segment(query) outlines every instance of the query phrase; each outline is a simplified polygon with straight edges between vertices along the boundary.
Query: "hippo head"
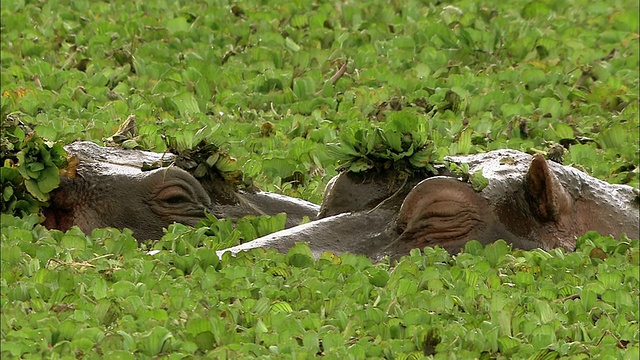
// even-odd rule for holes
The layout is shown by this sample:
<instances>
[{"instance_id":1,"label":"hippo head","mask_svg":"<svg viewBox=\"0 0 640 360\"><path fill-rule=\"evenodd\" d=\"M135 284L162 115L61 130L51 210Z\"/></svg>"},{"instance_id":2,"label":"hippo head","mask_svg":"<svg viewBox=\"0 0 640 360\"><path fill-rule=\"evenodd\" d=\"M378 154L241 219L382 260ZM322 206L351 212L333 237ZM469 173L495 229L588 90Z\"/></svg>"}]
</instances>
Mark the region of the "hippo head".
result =
<instances>
[{"instance_id":1,"label":"hippo head","mask_svg":"<svg viewBox=\"0 0 640 360\"><path fill-rule=\"evenodd\" d=\"M525 162L530 163L528 170L518 168L523 162L522 156L504 156L501 159L478 155L470 171L480 170L491 179L488 186L481 191L475 191L471 185L453 177L438 176L426 179L417 184L404 200L395 223L396 231L401 235L385 248L391 254L406 254L412 248L438 245L452 252L458 252L468 240L477 239L483 244L501 238L521 249L564 247L568 250L573 250L574 244L573 231L568 230L575 221L573 209L574 201L550 169L543 157L539 155ZM466 156L461 162L473 158Z\"/></svg>"},{"instance_id":2,"label":"hippo head","mask_svg":"<svg viewBox=\"0 0 640 360\"><path fill-rule=\"evenodd\" d=\"M176 155L169 153L159 153L100 146L91 142L78 142L65 146L67 152L79 160L74 176L62 177L60 185L51 195L50 206L44 210L46 226L51 229L67 230L76 224L86 234L99 227L130 228L138 240L159 240L163 235L163 229L175 222L194 225L204 218L207 211L219 218L230 218L234 220L247 215L275 215L282 212L287 213L286 226L295 226L306 218L314 219L318 211L318 206L301 200L251 189L240 191L220 177L196 179L189 173L176 166L171 166L148 171L143 170L153 164L181 163Z\"/></svg>"},{"instance_id":3,"label":"hippo head","mask_svg":"<svg viewBox=\"0 0 640 360\"><path fill-rule=\"evenodd\" d=\"M519 247L528 248L535 247L536 243L514 237L508 226L504 226L497 218L495 213L488 210L491 204L468 184L451 177L438 176L431 178L425 179L413 188L403 202L394 225L398 237L384 248L384 252L394 255L406 254L413 248L420 248L437 245L446 249L451 252L456 252L462 248L467 241L474 239L503 239L518 243Z\"/></svg>"},{"instance_id":4,"label":"hippo head","mask_svg":"<svg viewBox=\"0 0 640 360\"><path fill-rule=\"evenodd\" d=\"M209 197L200 184L187 172L178 168L161 168L138 176L118 174L95 177L88 181L80 178L70 179L63 179L61 189L53 194L50 207L45 211L45 226L67 231L71 226L76 225L85 233L90 233L94 228L107 227L130 228L138 240L159 239L163 236L163 229L176 222L194 226L205 217L205 212L212 206Z\"/></svg>"},{"instance_id":5,"label":"hippo head","mask_svg":"<svg viewBox=\"0 0 640 360\"><path fill-rule=\"evenodd\" d=\"M549 249L557 247L574 250L575 238L590 230L597 230L604 234L638 236L638 212L637 191L629 186L613 185L600 181L572 168L544 160L540 155L534 157L514 150L497 150L483 154L446 158L448 162L468 164L470 174L480 170L489 181L489 185L479 191L453 174L442 171L439 176L395 182L369 180L360 175L341 174L328 185L321 211L323 219L261 238L227 250L233 252L258 247L272 247L284 252L297 242L308 242L313 253L318 256L324 251L366 254L376 261L388 255L394 258L407 254L411 249L438 245L455 254L470 240L477 240L484 244L503 239L517 248L526 249L538 248Z\"/></svg>"},{"instance_id":6,"label":"hippo head","mask_svg":"<svg viewBox=\"0 0 640 360\"><path fill-rule=\"evenodd\" d=\"M61 184L51 195L50 206L44 211L45 217L44 225L51 229L67 230L74 225L79 227L84 233L89 233L96 228L105 227L130 228L138 240L157 240L162 237L164 228L175 222L194 225L205 218L205 213L211 209L211 200L201 184L189 173L176 167L160 168L149 171L142 171L139 162L155 160L162 154L148 153L150 158L132 160L131 156L145 156L144 152L119 153L124 150L106 149L87 142L75 144L69 152L81 157L75 177L61 177Z\"/></svg>"}]
</instances>

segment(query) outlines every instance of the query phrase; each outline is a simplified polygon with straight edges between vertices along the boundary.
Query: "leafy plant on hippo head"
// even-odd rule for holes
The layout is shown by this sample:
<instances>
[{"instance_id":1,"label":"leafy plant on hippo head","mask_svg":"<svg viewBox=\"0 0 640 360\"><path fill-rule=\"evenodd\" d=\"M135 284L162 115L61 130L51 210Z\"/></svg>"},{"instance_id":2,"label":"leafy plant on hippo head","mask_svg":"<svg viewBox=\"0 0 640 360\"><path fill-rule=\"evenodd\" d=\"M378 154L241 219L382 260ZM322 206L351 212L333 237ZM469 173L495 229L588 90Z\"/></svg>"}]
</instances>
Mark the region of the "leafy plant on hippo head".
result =
<instances>
[{"instance_id":1,"label":"leafy plant on hippo head","mask_svg":"<svg viewBox=\"0 0 640 360\"><path fill-rule=\"evenodd\" d=\"M361 122L348 125L340 131L340 143L328 144L330 154L337 159L339 163L338 170L345 170L355 172L374 170L381 171L390 169L404 173L411 174L415 172L430 173L436 173L433 163L439 158L434 145L427 135L427 118L410 110L403 110L389 113L384 121L378 125L371 122Z\"/></svg>"},{"instance_id":2,"label":"leafy plant on hippo head","mask_svg":"<svg viewBox=\"0 0 640 360\"><path fill-rule=\"evenodd\" d=\"M9 115L2 121L2 135L0 148L2 165L0 169L0 180L2 187L0 202L1 213L20 214L37 213L42 206L46 205L51 191L58 187L60 182L59 171L67 165L66 153L60 143L48 143L25 125L16 117Z\"/></svg>"}]
</instances>

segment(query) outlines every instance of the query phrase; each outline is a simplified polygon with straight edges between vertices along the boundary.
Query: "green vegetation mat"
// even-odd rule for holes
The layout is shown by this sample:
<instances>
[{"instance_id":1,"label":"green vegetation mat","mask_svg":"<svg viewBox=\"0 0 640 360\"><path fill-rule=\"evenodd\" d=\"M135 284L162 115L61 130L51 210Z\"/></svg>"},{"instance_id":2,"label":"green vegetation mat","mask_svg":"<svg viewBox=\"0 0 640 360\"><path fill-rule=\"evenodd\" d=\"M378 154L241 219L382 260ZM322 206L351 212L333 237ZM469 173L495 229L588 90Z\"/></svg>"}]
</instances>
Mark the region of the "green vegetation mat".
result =
<instances>
[{"instance_id":1,"label":"green vegetation mat","mask_svg":"<svg viewBox=\"0 0 640 360\"><path fill-rule=\"evenodd\" d=\"M97 230L88 238L78 231L44 231L35 215L20 219L2 215L2 232L14 235L2 238L2 347L3 357L71 357L140 358L163 356L174 358L206 355L212 359L260 357L307 358L321 354L336 359L392 358L397 360L435 354L440 358L555 358L559 356L637 359L638 354L638 289L640 277L638 243L621 242L592 233L580 239L577 252L511 251L502 240L483 249L476 241L468 243L464 253L454 257L441 249L416 250L393 268L386 263L373 265L366 257L344 254L341 258L327 253L315 261L307 246L295 247L285 255L259 249L220 261L214 252L202 247L179 246L150 256L137 249L136 239L113 230Z\"/></svg>"},{"instance_id":2,"label":"green vegetation mat","mask_svg":"<svg viewBox=\"0 0 640 360\"><path fill-rule=\"evenodd\" d=\"M328 254L315 261L303 245L285 255L260 250L219 260L211 249L235 236L255 237L283 219L246 220L239 231L224 221L195 229L175 224L149 255L127 232L101 228L88 237L75 229L66 233L44 230L35 214L56 182L50 175L60 163L58 146L78 139L102 142L130 115L136 115L139 133L135 143L160 152L172 144L191 149L203 140L220 146L236 159L244 180L266 190L320 202L325 184L340 168L363 171L385 162L423 167L450 154L466 154L501 148L541 153L612 183L639 185L638 87L638 3L634 1L401 1L167 1L44 1L2 0L0 30L2 39L0 116L21 120L54 145L2 128L2 157L12 144L27 142L24 159L43 159L40 165L3 163L0 309L1 358L307 358L311 357L413 359L432 356L439 358L639 358L638 241L587 234L579 239L576 253L512 250L500 241L483 249L472 241L461 255L451 256L440 249L416 250L396 264L373 264L362 256ZM17 198L13 191L21 175L29 177L32 197Z\"/></svg>"}]
</instances>

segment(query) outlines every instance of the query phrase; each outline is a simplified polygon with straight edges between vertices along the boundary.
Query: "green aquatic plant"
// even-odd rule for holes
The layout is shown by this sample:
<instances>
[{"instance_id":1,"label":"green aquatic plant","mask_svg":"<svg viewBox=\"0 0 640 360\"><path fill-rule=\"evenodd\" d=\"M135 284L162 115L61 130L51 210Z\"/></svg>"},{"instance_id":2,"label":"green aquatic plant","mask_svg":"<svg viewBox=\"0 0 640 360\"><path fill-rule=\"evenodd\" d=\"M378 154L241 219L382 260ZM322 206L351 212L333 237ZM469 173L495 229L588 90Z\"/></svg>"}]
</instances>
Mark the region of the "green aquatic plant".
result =
<instances>
[{"instance_id":1,"label":"green aquatic plant","mask_svg":"<svg viewBox=\"0 0 640 360\"><path fill-rule=\"evenodd\" d=\"M329 152L339 163L338 169L355 172L374 170L378 171L391 169L396 171L408 173L420 172L425 173L435 173L434 162L438 160L434 145L427 135L427 125L428 119L423 115L419 115L414 112L406 110L390 113L382 123L376 124L369 122L352 124L340 130L340 143L329 144Z\"/></svg>"},{"instance_id":2,"label":"green aquatic plant","mask_svg":"<svg viewBox=\"0 0 640 360\"><path fill-rule=\"evenodd\" d=\"M39 212L40 208L46 205L49 198L49 193L59 186L60 180L59 171L67 166L66 152L60 143L51 143L46 141L24 124L16 116L8 115L2 121L0 151L2 167L0 169L0 182L2 186L0 202L0 209L2 213L15 214L26 214Z\"/></svg>"}]
</instances>

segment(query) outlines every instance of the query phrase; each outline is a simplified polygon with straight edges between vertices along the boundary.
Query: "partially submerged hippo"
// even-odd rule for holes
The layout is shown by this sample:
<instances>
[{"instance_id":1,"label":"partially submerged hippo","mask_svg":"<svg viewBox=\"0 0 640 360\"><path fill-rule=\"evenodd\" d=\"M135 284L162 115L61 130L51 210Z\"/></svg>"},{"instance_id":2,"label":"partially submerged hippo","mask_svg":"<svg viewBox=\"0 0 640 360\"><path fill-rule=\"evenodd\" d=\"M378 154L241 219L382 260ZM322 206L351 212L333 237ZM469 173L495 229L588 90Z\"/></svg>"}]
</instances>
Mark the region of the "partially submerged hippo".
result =
<instances>
[{"instance_id":1,"label":"partially submerged hippo","mask_svg":"<svg viewBox=\"0 0 640 360\"><path fill-rule=\"evenodd\" d=\"M272 234L218 253L237 252L258 247L274 248L284 253L297 242L307 242L316 257L326 250L335 253L348 252L367 255L376 261L387 255L395 258L409 253L410 249L439 245L454 254L463 248L466 242L475 239L485 244L502 239L522 249L561 247L569 251L575 249L575 239L591 229L618 237L623 234L637 239L639 230L639 211L638 190L629 186L609 184L570 167L546 160L540 155L533 156L514 150L496 150L484 154L447 157L447 161L459 164L468 163L470 173L480 170L489 181L488 186L477 192L467 183L445 170L439 175L421 180L410 178L402 185L398 178L390 182L388 174L378 178L360 174L343 173L334 178L327 188L321 211L323 219Z\"/></svg>"},{"instance_id":2,"label":"partially submerged hippo","mask_svg":"<svg viewBox=\"0 0 640 360\"><path fill-rule=\"evenodd\" d=\"M247 215L287 213L287 227L299 225L305 215L314 220L318 211L318 205L290 197L258 191L236 191L222 183L208 182L203 185L186 171L175 166L161 167L143 172L143 164L165 164L175 160L176 156L170 153L162 154L144 151L102 147L90 142L76 142L65 147L68 153L79 158L75 176L62 176L59 188L52 193L50 205L45 211L45 226L52 229L66 230L76 224L85 234L102 227L130 228L138 240L157 240L162 237L164 228L175 222L194 225L205 218L205 212L209 212L218 217L230 217L234 219Z\"/></svg>"}]
</instances>

